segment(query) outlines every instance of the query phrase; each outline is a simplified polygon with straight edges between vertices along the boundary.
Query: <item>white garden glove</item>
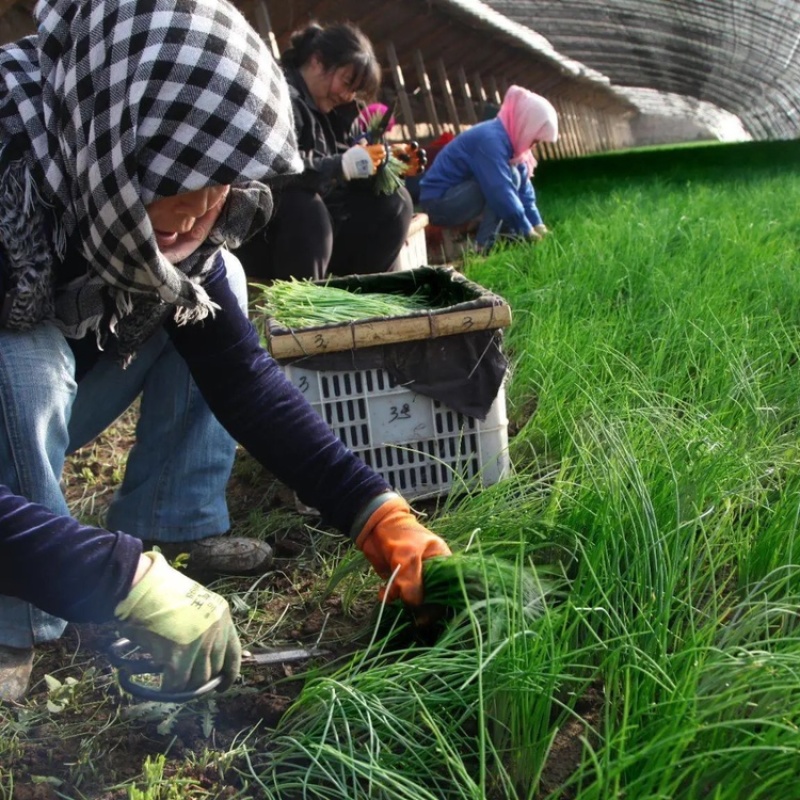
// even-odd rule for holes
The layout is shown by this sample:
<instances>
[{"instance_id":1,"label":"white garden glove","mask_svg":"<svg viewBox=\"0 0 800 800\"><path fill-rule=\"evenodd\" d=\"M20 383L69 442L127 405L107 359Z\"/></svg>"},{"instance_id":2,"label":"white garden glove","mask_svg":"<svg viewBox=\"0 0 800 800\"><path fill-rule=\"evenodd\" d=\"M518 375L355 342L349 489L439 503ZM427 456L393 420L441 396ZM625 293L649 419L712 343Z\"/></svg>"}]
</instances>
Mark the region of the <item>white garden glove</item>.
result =
<instances>
[{"instance_id":1,"label":"white garden glove","mask_svg":"<svg viewBox=\"0 0 800 800\"><path fill-rule=\"evenodd\" d=\"M365 179L375 174L378 168L384 164L387 157L386 148L383 144L369 145L362 145L358 144L348 149L342 156L342 170L345 180Z\"/></svg>"},{"instance_id":2,"label":"white garden glove","mask_svg":"<svg viewBox=\"0 0 800 800\"><path fill-rule=\"evenodd\" d=\"M154 664L163 671L161 689L166 692L181 692L197 689L219 674L224 676L219 690L227 689L240 673L241 645L225 599L171 567L161 553L149 552L143 555L152 561L152 565L127 596L115 607L115 616L120 622L120 633L149 653Z\"/></svg>"}]
</instances>

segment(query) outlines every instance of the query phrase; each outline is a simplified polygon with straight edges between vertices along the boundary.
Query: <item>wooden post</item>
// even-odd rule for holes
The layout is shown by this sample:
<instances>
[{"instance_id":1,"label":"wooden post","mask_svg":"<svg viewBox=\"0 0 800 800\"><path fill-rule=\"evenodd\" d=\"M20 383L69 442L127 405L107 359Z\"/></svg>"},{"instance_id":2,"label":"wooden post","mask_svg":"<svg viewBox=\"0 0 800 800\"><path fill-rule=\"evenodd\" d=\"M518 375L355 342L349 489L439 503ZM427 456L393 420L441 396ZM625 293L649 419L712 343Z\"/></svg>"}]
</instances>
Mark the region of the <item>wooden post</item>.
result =
<instances>
[{"instance_id":1,"label":"wooden post","mask_svg":"<svg viewBox=\"0 0 800 800\"><path fill-rule=\"evenodd\" d=\"M572 109L572 117L575 121L575 127L582 131L583 135L579 143L580 145L579 155L584 155L587 153L592 153L599 149L599 142L597 138L597 118L591 108L591 106L581 108L576 102L571 103Z\"/></svg>"},{"instance_id":2,"label":"wooden post","mask_svg":"<svg viewBox=\"0 0 800 800\"><path fill-rule=\"evenodd\" d=\"M473 77L473 86L475 98L478 104L478 111L481 116L484 114L486 104L489 100L480 75L477 71Z\"/></svg>"},{"instance_id":3,"label":"wooden post","mask_svg":"<svg viewBox=\"0 0 800 800\"><path fill-rule=\"evenodd\" d=\"M604 152L614 149L613 138L613 128L612 128L610 115L604 109L601 113L601 136L603 151Z\"/></svg>"},{"instance_id":4,"label":"wooden post","mask_svg":"<svg viewBox=\"0 0 800 800\"><path fill-rule=\"evenodd\" d=\"M492 75L489 79L490 98L489 99L494 102L499 106L502 104L502 96L500 92L496 78Z\"/></svg>"},{"instance_id":5,"label":"wooden post","mask_svg":"<svg viewBox=\"0 0 800 800\"><path fill-rule=\"evenodd\" d=\"M591 106L581 107L572 102L572 112L576 127L582 123L584 135L583 147L580 154L584 154L587 152L595 152L600 149L597 133L597 122L595 114Z\"/></svg>"},{"instance_id":6,"label":"wooden post","mask_svg":"<svg viewBox=\"0 0 800 800\"><path fill-rule=\"evenodd\" d=\"M557 141L549 146L559 158L569 157L571 155L568 142L571 134L567 117L567 112L564 104L554 97L551 101L556 109L559 120L559 136Z\"/></svg>"},{"instance_id":7,"label":"wooden post","mask_svg":"<svg viewBox=\"0 0 800 800\"><path fill-rule=\"evenodd\" d=\"M591 151L590 140L590 134L588 129L589 123L588 119L585 115L577 116L575 113L575 108L574 103L568 99L564 101L566 123L570 132L571 156L579 156Z\"/></svg>"},{"instance_id":8,"label":"wooden post","mask_svg":"<svg viewBox=\"0 0 800 800\"><path fill-rule=\"evenodd\" d=\"M566 100L564 104L565 108L565 114L570 135L567 141L569 145L569 151L571 156L579 156L585 153L587 150L585 143L586 139L586 131L582 129L582 124L575 114L574 105L572 101Z\"/></svg>"},{"instance_id":9,"label":"wooden post","mask_svg":"<svg viewBox=\"0 0 800 800\"><path fill-rule=\"evenodd\" d=\"M404 123L407 130L407 134L406 138L414 140L417 138L416 126L402 71L399 62L394 44L391 41L387 43L387 55L395 85Z\"/></svg>"},{"instance_id":10,"label":"wooden post","mask_svg":"<svg viewBox=\"0 0 800 800\"><path fill-rule=\"evenodd\" d=\"M414 62L417 70L420 89L427 114L429 118L428 123L434 137L438 137L442 133L442 129L434 103L429 79L425 67L421 51L418 48L414 53Z\"/></svg>"},{"instance_id":11,"label":"wooden post","mask_svg":"<svg viewBox=\"0 0 800 800\"><path fill-rule=\"evenodd\" d=\"M467 120L468 124L476 124L478 120L475 107L472 96L470 87L463 66L458 66L458 80L461 88Z\"/></svg>"},{"instance_id":12,"label":"wooden post","mask_svg":"<svg viewBox=\"0 0 800 800\"><path fill-rule=\"evenodd\" d=\"M262 38L270 47L273 57L278 61L280 57L280 53L276 38L272 29L269 14L265 0L255 0L254 5L254 13L257 29Z\"/></svg>"},{"instance_id":13,"label":"wooden post","mask_svg":"<svg viewBox=\"0 0 800 800\"><path fill-rule=\"evenodd\" d=\"M456 135L460 132L461 127L453 95L443 59L439 58L437 61L437 68L440 84L448 114Z\"/></svg>"},{"instance_id":14,"label":"wooden post","mask_svg":"<svg viewBox=\"0 0 800 800\"><path fill-rule=\"evenodd\" d=\"M563 157L570 157L578 155L574 147L575 132L572 125L572 120L568 101L564 100L560 100L557 107L559 115L560 129L561 133L557 144Z\"/></svg>"}]
</instances>

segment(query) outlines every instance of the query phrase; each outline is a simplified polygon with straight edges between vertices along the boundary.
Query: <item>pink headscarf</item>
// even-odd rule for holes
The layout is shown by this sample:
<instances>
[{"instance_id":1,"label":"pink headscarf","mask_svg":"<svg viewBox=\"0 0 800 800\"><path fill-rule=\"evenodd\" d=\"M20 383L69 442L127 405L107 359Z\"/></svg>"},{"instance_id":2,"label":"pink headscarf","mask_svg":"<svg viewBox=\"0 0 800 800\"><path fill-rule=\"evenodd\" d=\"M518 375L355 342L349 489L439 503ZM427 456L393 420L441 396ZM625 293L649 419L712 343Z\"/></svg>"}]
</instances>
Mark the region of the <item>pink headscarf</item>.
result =
<instances>
[{"instance_id":1,"label":"pink headscarf","mask_svg":"<svg viewBox=\"0 0 800 800\"><path fill-rule=\"evenodd\" d=\"M525 164L530 177L537 163L530 148L537 142L556 142L558 135L558 122L556 110L549 101L543 97L517 85L512 85L507 91L497 116L501 121L511 141L513 154L510 164Z\"/></svg>"}]
</instances>

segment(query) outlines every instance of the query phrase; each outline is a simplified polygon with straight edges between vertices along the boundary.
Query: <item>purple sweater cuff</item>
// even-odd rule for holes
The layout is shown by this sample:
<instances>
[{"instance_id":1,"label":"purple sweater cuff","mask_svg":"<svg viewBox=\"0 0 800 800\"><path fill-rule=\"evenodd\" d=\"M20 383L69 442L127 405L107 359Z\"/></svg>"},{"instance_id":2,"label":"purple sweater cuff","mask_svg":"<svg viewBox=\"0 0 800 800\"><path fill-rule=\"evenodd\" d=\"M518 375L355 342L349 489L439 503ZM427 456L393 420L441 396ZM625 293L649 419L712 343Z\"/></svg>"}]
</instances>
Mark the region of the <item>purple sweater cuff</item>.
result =
<instances>
[{"instance_id":1,"label":"purple sweater cuff","mask_svg":"<svg viewBox=\"0 0 800 800\"><path fill-rule=\"evenodd\" d=\"M129 592L142 549L142 542L134 537L84 525L72 518L55 515L44 507L13 494L6 486L0 486L0 592L28 601L47 612L73 622L103 622L113 619L115 607Z\"/></svg>"}]
</instances>

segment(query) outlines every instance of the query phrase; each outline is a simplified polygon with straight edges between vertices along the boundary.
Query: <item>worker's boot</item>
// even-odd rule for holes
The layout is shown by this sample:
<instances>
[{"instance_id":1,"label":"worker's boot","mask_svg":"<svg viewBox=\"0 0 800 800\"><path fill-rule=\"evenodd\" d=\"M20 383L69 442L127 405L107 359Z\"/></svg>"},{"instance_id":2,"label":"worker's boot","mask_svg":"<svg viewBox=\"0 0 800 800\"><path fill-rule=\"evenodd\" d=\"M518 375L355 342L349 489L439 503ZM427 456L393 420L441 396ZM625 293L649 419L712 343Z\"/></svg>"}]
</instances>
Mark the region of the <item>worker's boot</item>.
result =
<instances>
[{"instance_id":1,"label":"worker's boot","mask_svg":"<svg viewBox=\"0 0 800 800\"><path fill-rule=\"evenodd\" d=\"M144 545L146 550L156 546L170 562L183 554L188 555L188 562L183 565L189 575L200 580L217 575L245 575L260 574L268 570L273 561L273 551L269 544L261 540L225 534L187 542L170 542L146 541Z\"/></svg>"},{"instance_id":2,"label":"worker's boot","mask_svg":"<svg viewBox=\"0 0 800 800\"><path fill-rule=\"evenodd\" d=\"M0 645L0 701L21 701L27 690L31 674L33 662L33 649L21 649Z\"/></svg>"},{"instance_id":3,"label":"worker's boot","mask_svg":"<svg viewBox=\"0 0 800 800\"><path fill-rule=\"evenodd\" d=\"M189 550L189 560L188 569L199 574L245 575L260 574L268 570L273 560L273 550L266 542L256 539L226 535L221 535L195 541Z\"/></svg>"}]
</instances>

